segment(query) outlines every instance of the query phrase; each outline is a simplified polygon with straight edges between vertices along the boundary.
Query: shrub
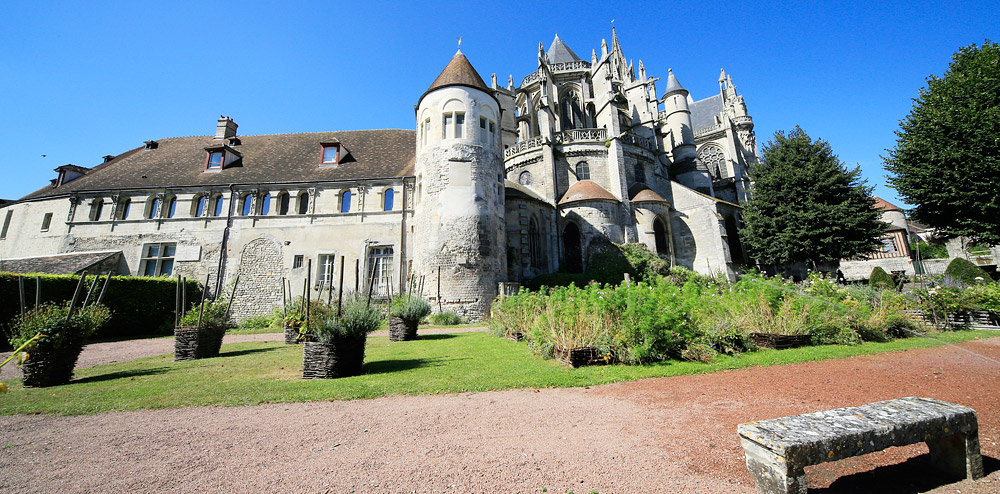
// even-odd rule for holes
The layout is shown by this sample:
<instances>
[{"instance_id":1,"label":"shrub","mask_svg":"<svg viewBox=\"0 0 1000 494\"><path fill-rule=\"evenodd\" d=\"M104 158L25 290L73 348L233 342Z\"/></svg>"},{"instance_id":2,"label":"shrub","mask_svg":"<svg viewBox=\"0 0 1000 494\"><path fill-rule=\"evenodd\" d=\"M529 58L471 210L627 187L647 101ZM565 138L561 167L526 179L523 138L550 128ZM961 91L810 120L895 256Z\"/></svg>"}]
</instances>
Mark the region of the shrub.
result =
<instances>
[{"instance_id":1,"label":"shrub","mask_svg":"<svg viewBox=\"0 0 1000 494\"><path fill-rule=\"evenodd\" d=\"M321 343L328 344L338 341L362 338L380 327L385 315L379 306L367 304L364 300L353 299L343 303L341 317L326 317L317 322L315 335Z\"/></svg>"},{"instance_id":2,"label":"shrub","mask_svg":"<svg viewBox=\"0 0 1000 494\"><path fill-rule=\"evenodd\" d=\"M179 323L182 326L197 326L199 323L199 311L201 312L200 327L205 328L214 328L219 329L236 327L232 323L231 319L227 313L228 307L228 299L220 297L205 302L203 310L200 310L200 304L193 304L190 310L184 314Z\"/></svg>"},{"instance_id":3,"label":"shrub","mask_svg":"<svg viewBox=\"0 0 1000 494\"><path fill-rule=\"evenodd\" d=\"M967 285L973 285L990 279L989 275L983 270L976 265L964 258L955 258L950 262L945 271L945 275L951 278Z\"/></svg>"},{"instance_id":4,"label":"shrub","mask_svg":"<svg viewBox=\"0 0 1000 494\"><path fill-rule=\"evenodd\" d=\"M884 269L880 267L875 267L872 271L869 280L869 286L878 290L893 290L896 288L896 284L888 273L886 273Z\"/></svg>"},{"instance_id":5,"label":"shrub","mask_svg":"<svg viewBox=\"0 0 1000 494\"><path fill-rule=\"evenodd\" d=\"M272 316L256 315L258 316L252 316L239 323L238 329L243 330L256 330L271 327L275 321L274 321Z\"/></svg>"},{"instance_id":6,"label":"shrub","mask_svg":"<svg viewBox=\"0 0 1000 494\"><path fill-rule=\"evenodd\" d=\"M947 259L949 256L946 245L942 244L919 242L920 259ZM918 247L917 242L912 242L908 245L913 256L916 256L917 249Z\"/></svg>"},{"instance_id":7,"label":"shrub","mask_svg":"<svg viewBox=\"0 0 1000 494\"><path fill-rule=\"evenodd\" d=\"M415 295L404 295L394 299L390 305L388 315L398 317L411 324L418 322L431 313L431 308L429 303L420 297Z\"/></svg>"},{"instance_id":8,"label":"shrub","mask_svg":"<svg viewBox=\"0 0 1000 494\"><path fill-rule=\"evenodd\" d=\"M335 307L327 304L321 300L310 300L308 305L309 309L309 322L308 327L305 327L306 315L306 305L300 296L286 308L285 316L283 322L286 327L300 329L300 335L315 334L323 323L330 318L335 316L336 311Z\"/></svg>"},{"instance_id":9,"label":"shrub","mask_svg":"<svg viewBox=\"0 0 1000 494\"><path fill-rule=\"evenodd\" d=\"M75 345L82 345L85 340L97 331L109 320L112 312L104 305L91 305L84 308L78 308L67 321L69 312L68 304L47 303L42 305L36 310L27 311L23 316L16 317L11 327L9 342L16 349L40 332L43 336L35 345L41 349L51 351Z\"/></svg>"},{"instance_id":10,"label":"shrub","mask_svg":"<svg viewBox=\"0 0 1000 494\"><path fill-rule=\"evenodd\" d=\"M456 325L462 323L462 318L455 313L450 311L446 312L443 312L436 314L430 316L430 323L437 325Z\"/></svg>"}]
</instances>

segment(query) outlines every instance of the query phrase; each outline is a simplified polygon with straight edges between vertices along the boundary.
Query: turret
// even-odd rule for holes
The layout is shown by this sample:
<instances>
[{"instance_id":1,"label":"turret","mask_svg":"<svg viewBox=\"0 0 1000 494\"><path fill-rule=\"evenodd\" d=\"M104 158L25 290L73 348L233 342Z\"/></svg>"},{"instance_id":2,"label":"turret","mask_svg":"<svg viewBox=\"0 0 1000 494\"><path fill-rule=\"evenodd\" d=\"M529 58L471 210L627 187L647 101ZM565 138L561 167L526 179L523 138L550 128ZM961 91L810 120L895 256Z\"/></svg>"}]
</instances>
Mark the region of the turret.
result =
<instances>
[{"instance_id":1,"label":"turret","mask_svg":"<svg viewBox=\"0 0 1000 494\"><path fill-rule=\"evenodd\" d=\"M666 119L661 128L665 135L664 142L665 146L671 150L671 157L677 181L691 188L711 195L711 179L708 173L697 166L697 155L688 100L689 92L683 88L670 68L663 101Z\"/></svg>"},{"instance_id":2,"label":"turret","mask_svg":"<svg viewBox=\"0 0 1000 494\"><path fill-rule=\"evenodd\" d=\"M435 309L450 310L474 320L484 318L497 291L497 283L506 271L506 260L503 212L503 168L501 156L500 104L460 49L419 100L416 111L418 135L417 150L414 171L417 180L414 210L414 275L424 277L425 295L429 296Z\"/></svg>"}]
</instances>

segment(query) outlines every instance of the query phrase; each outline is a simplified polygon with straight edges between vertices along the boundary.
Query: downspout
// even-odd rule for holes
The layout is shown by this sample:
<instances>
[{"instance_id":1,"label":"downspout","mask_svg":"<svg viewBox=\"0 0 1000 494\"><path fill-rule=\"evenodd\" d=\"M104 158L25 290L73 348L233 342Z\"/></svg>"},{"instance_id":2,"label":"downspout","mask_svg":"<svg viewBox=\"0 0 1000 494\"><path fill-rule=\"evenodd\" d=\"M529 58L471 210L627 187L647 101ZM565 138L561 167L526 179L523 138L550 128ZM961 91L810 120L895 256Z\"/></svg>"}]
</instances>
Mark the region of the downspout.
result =
<instances>
[{"instance_id":1,"label":"downspout","mask_svg":"<svg viewBox=\"0 0 1000 494\"><path fill-rule=\"evenodd\" d=\"M217 271L217 279L215 285L215 292L217 297L221 293L222 285L222 281L224 274L226 254L228 239L232 223L233 213L233 199L235 195L235 184L229 185L230 193L230 202L227 214L227 220L221 240L218 266Z\"/></svg>"}]
</instances>

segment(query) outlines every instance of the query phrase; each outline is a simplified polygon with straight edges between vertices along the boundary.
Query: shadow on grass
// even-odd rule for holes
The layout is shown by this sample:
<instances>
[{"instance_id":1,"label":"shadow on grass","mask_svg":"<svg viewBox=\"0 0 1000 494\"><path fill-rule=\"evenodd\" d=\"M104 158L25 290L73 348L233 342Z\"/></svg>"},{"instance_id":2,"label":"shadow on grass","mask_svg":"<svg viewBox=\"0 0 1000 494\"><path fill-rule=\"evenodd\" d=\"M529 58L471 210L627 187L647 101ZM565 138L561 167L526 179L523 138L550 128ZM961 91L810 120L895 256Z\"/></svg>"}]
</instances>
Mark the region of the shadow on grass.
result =
<instances>
[{"instance_id":1,"label":"shadow on grass","mask_svg":"<svg viewBox=\"0 0 1000 494\"><path fill-rule=\"evenodd\" d=\"M221 351L218 357L233 357L251 354L274 351L282 347L267 347L265 348L255 348L239 350Z\"/></svg>"},{"instance_id":2,"label":"shadow on grass","mask_svg":"<svg viewBox=\"0 0 1000 494\"><path fill-rule=\"evenodd\" d=\"M69 384L78 384L114 380L161 374L170 370L170 367L153 367L155 368L140 369L115 372L86 377L72 380Z\"/></svg>"},{"instance_id":3,"label":"shadow on grass","mask_svg":"<svg viewBox=\"0 0 1000 494\"><path fill-rule=\"evenodd\" d=\"M440 340L449 339L457 337L457 334L433 334L429 335L417 335L416 339L421 340Z\"/></svg>"},{"instance_id":4,"label":"shadow on grass","mask_svg":"<svg viewBox=\"0 0 1000 494\"><path fill-rule=\"evenodd\" d=\"M467 360L467 358L420 358L416 359L381 360L368 362L363 363L363 370L365 374L376 374L396 372L431 366L441 366L448 362L459 360Z\"/></svg>"},{"instance_id":5,"label":"shadow on grass","mask_svg":"<svg viewBox=\"0 0 1000 494\"><path fill-rule=\"evenodd\" d=\"M923 454L898 464L878 467L871 470L839 477L828 488L809 488L810 494L843 494L863 492L877 492L881 494L907 494L917 492L924 492L963 480L963 478L939 470L932 465L929 454ZM1000 470L1000 460L983 455L984 476Z\"/></svg>"}]
</instances>

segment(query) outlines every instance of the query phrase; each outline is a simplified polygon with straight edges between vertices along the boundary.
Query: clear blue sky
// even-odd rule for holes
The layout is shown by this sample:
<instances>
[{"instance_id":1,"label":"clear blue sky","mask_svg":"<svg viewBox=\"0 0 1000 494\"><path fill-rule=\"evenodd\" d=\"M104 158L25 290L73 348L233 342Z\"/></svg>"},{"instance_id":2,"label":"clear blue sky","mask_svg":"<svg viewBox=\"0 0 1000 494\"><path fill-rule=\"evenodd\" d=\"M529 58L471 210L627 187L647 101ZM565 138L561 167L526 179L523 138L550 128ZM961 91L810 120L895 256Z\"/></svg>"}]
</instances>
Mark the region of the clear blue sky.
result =
<instances>
[{"instance_id":1,"label":"clear blue sky","mask_svg":"<svg viewBox=\"0 0 1000 494\"><path fill-rule=\"evenodd\" d=\"M0 198L16 199L48 183L54 168L68 163L94 167L104 155L122 153L151 138L213 134L218 115L232 115L242 135L379 128L414 128L412 105L455 53L457 36L463 37L462 49L486 81L494 71L504 84L510 73L516 82L536 68L538 42L549 45L556 33L584 60L610 35L613 19L626 57L643 61L650 76L663 78L657 89L662 92L669 67L697 100L717 93L719 68L731 74L755 121L758 143L765 144L776 130L802 126L812 137L825 139L848 166L858 164L877 195L905 207L885 182L880 155L895 144L894 132L929 74L942 74L958 47L1000 38L1000 15L995 2L866 2L564 2L559 4L506 2L448 2L425 7L422 2L3 2L0 16Z\"/></svg>"}]
</instances>

